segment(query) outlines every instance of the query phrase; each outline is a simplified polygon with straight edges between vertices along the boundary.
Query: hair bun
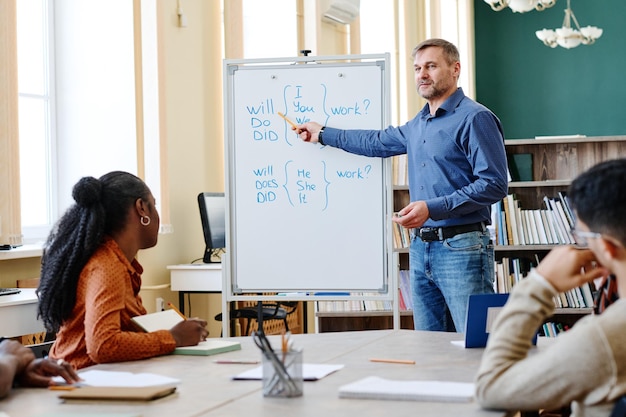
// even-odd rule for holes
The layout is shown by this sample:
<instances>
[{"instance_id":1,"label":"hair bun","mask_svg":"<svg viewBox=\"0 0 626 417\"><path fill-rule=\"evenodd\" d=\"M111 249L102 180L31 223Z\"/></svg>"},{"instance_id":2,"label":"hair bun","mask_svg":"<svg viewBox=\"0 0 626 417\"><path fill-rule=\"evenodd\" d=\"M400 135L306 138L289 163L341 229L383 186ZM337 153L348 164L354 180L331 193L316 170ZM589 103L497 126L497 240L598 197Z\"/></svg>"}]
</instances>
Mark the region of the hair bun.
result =
<instances>
[{"instance_id":1,"label":"hair bun","mask_svg":"<svg viewBox=\"0 0 626 417\"><path fill-rule=\"evenodd\" d=\"M90 207L99 202L101 197L102 186L101 181L93 177L82 177L73 189L72 195L77 204L82 207Z\"/></svg>"}]
</instances>

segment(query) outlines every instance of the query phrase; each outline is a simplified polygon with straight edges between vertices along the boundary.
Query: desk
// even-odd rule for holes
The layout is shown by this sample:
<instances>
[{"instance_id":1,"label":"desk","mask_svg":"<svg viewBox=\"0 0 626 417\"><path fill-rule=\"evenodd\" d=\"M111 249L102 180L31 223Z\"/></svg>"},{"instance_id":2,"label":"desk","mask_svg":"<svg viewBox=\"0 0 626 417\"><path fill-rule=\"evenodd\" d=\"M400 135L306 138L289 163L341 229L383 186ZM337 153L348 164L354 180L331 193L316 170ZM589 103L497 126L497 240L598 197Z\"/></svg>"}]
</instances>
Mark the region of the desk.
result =
<instances>
[{"instance_id":1,"label":"desk","mask_svg":"<svg viewBox=\"0 0 626 417\"><path fill-rule=\"evenodd\" d=\"M44 326L42 322L37 319L37 311L38 299L35 293L36 288L22 288L19 294L6 295L0 296L0 336L7 337L13 337L42 332L44 331Z\"/></svg>"},{"instance_id":2,"label":"desk","mask_svg":"<svg viewBox=\"0 0 626 417\"><path fill-rule=\"evenodd\" d=\"M203 264L184 264L167 266L167 269L171 271L170 275L171 291L179 291L179 303L180 309L184 314L184 295L187 293L222 293L222 267L221 263Z\"/></svg>"},{"instance_id":3,"label":"desk","mask_svg":"<svg viewBox=\"0 0 626 417\"><path fill-rule=\"evenodd\" d=\"M133 412L152 417L225 417L240 416L271 417L293 415L309 417L344 415L356 415L360 417L399 416L411 415L449 417L501 417L510 415L504 412L482 410L477 403L449 403L340 399L337 390L342 385L372 375L395 379L435 379L466 382L473 381L483 350L462 348L449 343L460 338L460 334L439 332L417 332L409 330L381 330L371 331L292 335L295 346L303 348L305 363L326 363L345 364L344 368L319 381L304 383L304 396L288 399L262 397L261 381L232 381L231 376L258 365L214 364L213 360L218 356L164 356L142 361L100 365L92 368L117 371L150 372L182 379L175 395L151 402L76 402L60 403L55 391L32 388L17 388L1 403L2 409L12 417L35 417L45 412L87 415L91 412L128 413ZM260 359L260 354L250 337L239 337L243 350L220 354L219 359ZM370 357L414 359L417 365L405 365L369 362ZM279 336L268 336L275 346L279 341Z\"/></svg>"}]
</instances>

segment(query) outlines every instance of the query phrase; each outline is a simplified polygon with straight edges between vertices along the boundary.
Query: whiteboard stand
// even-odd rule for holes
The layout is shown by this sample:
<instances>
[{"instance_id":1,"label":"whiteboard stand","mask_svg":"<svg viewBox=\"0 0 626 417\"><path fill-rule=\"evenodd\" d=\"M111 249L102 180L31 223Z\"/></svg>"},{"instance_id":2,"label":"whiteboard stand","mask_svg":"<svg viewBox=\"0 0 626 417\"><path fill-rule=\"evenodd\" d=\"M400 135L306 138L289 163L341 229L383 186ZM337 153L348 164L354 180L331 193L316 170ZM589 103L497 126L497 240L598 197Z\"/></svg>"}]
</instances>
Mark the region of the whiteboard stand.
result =
<instances>
[{"instance_id":1,"label":"whiteboard stand","mask_svg":"<svg viewBox=\"0 0 626 417\"><path fill-rule=\"evenodd\" d=\"M279 113L298 125L314 119L325 126L378 130L388 126L391 114L389 93L390 77L390 55L386 54L317 56L224 61L224 88L226 193L226 245L229 253L223 258L225 277L222 308L225 317L229 317L229 301L284 301L355 300L356 295L318 296L320 292L335 293L377 293L381 295L366 297L391 301L395 328L399 328L397 281L390 220L393 209L393 192L391 182L391 158L369 158L327 146L303 142ZM286 293L290 296L249 296L257 293ZM228 334L228 326L223 323L224 335Z\"/></svg>"}]
</instances>

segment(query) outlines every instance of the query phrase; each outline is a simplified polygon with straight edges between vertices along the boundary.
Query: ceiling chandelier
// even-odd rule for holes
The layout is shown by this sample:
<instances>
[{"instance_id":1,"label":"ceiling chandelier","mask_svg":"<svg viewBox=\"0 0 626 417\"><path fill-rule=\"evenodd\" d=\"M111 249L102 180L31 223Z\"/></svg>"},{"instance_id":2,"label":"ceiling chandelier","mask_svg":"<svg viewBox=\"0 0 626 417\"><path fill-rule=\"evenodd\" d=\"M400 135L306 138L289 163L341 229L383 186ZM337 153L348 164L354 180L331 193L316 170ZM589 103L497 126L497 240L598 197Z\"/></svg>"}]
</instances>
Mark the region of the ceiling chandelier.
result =
<instances>
[{"instance_id":1,"label":"ceiling chandelier","mask_svg":"<svg viewBox=\"0 0 626 417\"><path fill-rule=\"evenodd\" d=\"M579 46L581 43L585 45L593 44L602 34L603 30L594 26L588 26L581 28L573 12L570 7L570 0L567 0L567 7L565 10L565 15L562 27L553 30L549 29L544 29L536 32L536 36L546 45L554 48L558 45L564 48L570 49ZM571 23L573 21L575 26L573 29Z\"/></svg>"},{"instance_id":2,"label":"ceiling chandelier","mask_svg":"<svg viewBox=\"0 0 626 417\"><path fill-rule=\"evenodd\" d=\"M522 13L530 11L534 9L540 11L553 6L556 2L556 0L483 0L489 4L494 11L499 11L503 9L508 6L513 12Z\"/></svg>"}]
</instances>

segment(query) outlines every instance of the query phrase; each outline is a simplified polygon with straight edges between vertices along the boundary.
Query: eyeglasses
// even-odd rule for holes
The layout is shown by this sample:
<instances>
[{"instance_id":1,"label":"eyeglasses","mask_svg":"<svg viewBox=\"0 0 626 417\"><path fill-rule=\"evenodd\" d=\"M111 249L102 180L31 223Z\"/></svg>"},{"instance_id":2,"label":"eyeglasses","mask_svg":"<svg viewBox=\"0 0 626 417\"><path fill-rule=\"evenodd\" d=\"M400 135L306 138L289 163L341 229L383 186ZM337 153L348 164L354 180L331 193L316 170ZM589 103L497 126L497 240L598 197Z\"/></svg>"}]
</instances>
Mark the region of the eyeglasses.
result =
<instances>
[{"instance_id":1,"label":"eyeglasses","mask_svg":"<svg viewBox=\"0 0 626 417\"><path fill-rule=\"evenodd\" d=\"M593 238L599 238L603 235L600 233L588 231L582 231L572 228L571 233L575 240L576 245L583 247L588 247L588 239Z\"/></svg>"}]
</instances>

